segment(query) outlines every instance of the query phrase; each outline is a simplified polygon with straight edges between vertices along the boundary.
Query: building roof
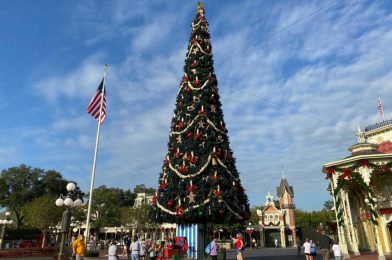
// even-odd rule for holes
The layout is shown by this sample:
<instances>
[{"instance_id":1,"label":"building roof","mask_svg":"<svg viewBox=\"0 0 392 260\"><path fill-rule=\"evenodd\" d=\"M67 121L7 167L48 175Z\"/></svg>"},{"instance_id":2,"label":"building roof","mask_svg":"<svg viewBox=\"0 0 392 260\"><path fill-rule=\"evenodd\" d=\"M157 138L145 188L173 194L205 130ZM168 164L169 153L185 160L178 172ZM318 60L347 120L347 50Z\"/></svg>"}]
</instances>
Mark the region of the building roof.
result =
<instances>
[{"instance_id":1,"label":"building roof","mask_svg":"<svg viewBox=\"0 0 392 260\"><path fill-rule=\"evenodd\" d=\"M279 187L277 187L277 194L279 198L283 195L285 190L287 190L288 194L293 197L294 195L294 191L292 186L289 186L288 182L286 178L282 178Z\"/></svg>"},{"instance_id":2,"label":"building roof","mask_svg":"<svg viewBox=\"0 0 392 260\"><path fill-rule=\"evenodd\" d=\"M365 132L368 132L379 128L383 128L381 127L392 125L392 120L386 120L381 122L380 122L373 125L369 125L369 126L365 128Z\"/></svg>"}]
</instances>

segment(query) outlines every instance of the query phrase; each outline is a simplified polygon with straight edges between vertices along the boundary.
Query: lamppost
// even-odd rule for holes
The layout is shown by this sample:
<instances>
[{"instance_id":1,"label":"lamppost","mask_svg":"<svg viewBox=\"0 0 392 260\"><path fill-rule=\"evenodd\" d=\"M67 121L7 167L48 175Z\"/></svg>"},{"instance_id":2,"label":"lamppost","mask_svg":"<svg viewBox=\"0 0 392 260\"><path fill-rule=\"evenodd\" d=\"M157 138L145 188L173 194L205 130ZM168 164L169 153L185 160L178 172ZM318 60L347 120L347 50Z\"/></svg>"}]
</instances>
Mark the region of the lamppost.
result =
<instances>
[{"instance_id":1,"label":"lamppost","mask_svg":"<svg viewBox=\"0 0 392 260\"><path fill-rule=\"evenodd\" d=\"M8 225L12 225L14 221L10 220L10 212L6 211L8 212L5 212L5 219L0 220L0 225L2 225L2 228L0 238L0 249L2 249L3 245L4 235L5 237L6 226Z\"/></svg>"},{"instance_id":2,"label":"lamppost","mask_svg":"<svg viewBox=\"0 0 392 260\"><path fill-rule=\"evenodd\" d=\"M250 244L252 248L252 239L251 235L252 235L254 229L252 225L252 223L249 223L247 229L246 227L247 231L248 235L249 233L249 246Z\"/></svg>"},{"instance_id":3,"label":"lamppost","mask_svg":"<svg viewBox=\"0 0 392 260\"><path fill-rule=\"evenodd\" d=\"M71 213L70 208L73 207L77 207L82 206L83 202L83 195L84 195L76 185L76 184L71 182L67 184L66 188L68 192L66 195L64 195L60 194L58 199L55 201L56 206L60 207L64 205L66 209L63 213L61 225L61 231L62 235L61 238L60 249L58 257L58 260L62 260L63 254L64 245L65 241L65 237L68 232L70 228L71 217Z\"/></svg>"}]
</instances>

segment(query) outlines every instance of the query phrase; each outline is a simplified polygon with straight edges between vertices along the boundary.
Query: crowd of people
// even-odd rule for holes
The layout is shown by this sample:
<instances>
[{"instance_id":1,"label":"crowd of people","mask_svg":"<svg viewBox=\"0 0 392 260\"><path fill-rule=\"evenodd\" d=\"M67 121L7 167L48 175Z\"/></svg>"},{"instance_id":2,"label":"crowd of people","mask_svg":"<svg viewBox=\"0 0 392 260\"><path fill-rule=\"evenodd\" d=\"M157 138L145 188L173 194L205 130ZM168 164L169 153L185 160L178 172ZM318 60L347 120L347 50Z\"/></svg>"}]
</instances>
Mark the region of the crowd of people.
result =
<instances>
[{"instance_id":1,"label":"crowd of people","mask_svg":"<svg viewBox=\"0 0 392 260\"><path fill-rule=\"evenodd\" d=\"M338 241L332 241L330 237L326 235L324 231L322 231L322 234L317 244L312 240L308 238L305 239L305 241L302 246L298 246L298 254L300 254L301 249L304 249L304 253L306 257L306 260L315 260L317 255L317 252L316 247L319 246L321 255L322 255L323 259L324 260L329 260L329 257L330 253L334 253L335 260L341 260L342 258L342 253Z\"/></svg>"}]
</instances>

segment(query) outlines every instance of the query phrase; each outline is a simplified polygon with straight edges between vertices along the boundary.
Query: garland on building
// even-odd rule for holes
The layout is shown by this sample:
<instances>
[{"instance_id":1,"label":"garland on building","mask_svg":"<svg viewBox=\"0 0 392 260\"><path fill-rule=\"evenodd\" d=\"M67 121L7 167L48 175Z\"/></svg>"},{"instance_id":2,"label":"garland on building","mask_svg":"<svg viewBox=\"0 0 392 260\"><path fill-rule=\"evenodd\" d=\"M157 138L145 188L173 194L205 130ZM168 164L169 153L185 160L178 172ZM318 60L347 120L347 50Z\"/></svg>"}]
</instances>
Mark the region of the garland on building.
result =
<instances>
[{"instance_id":1,"label":"garland on building","mask_svg":"<svg viewBox=\"0 0 392 260\"><path fill-rule=\"evenodd\" d=\"M392 169L392 161L381 165L370 162L366 159L362 159L354 163L351 167L343 168L332 167L328 169L327 179L331 179L333 174L340 174L337 180L337 184L333 191L333 195L335 199L335 205L337 212L337 217L340 225L344 225L343 210L343 203L339 195L340 192L345 188L352 182L359 186L364 196L368 201L366 205L371 215L370 221L374 224L378 225L377 219L378 217L378 213L375 209L376 205L375 196L373 189L364 181L359 171L359 167L364 167L377 171L384 173L390 172Z\"/></svg>"}]
</instances>

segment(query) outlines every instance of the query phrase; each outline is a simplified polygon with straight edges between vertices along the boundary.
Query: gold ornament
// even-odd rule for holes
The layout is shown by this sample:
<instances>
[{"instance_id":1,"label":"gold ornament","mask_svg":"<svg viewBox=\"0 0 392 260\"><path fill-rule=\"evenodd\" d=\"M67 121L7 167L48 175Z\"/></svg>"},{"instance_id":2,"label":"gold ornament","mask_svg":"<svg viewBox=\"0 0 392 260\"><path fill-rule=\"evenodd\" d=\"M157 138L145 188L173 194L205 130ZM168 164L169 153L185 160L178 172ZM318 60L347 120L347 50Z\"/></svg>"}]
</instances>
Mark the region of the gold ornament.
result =
<instances>
[{"instance_id":1,"label":"gold ornament","mask_svg":"<svg viewBox=\"0 0 392 260\"><path fill-rule=\"evenodd\" d=\"M195 194L191 191L189 195L187 196L190 202L195 202Z\"/></svg>"},{"instance_id":2,"label":"gold ornament","mask_svg":"<svg viewBox=\"0 0 392 260\"><path fill-rule=\"evenodd\" d=\"M217 165L217 162L215 158L212 158L212 164L213 166Z\"/></svg>"}]
</instances>

